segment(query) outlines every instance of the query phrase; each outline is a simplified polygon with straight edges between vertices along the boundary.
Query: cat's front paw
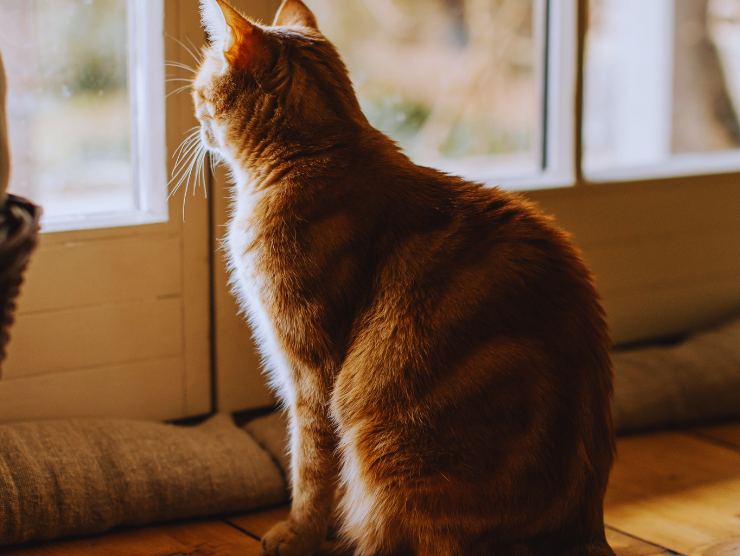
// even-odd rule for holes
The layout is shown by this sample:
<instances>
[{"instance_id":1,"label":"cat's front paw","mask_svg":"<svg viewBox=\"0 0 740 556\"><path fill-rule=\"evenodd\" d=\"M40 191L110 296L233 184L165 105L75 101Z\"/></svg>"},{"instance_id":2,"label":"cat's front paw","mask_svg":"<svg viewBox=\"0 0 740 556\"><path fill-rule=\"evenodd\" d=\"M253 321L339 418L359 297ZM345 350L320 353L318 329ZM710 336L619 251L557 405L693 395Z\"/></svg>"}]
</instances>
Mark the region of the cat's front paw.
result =
<instances>
[{"instance_id":1,"label":"cat's front paw","mask_svg":"<svg viewBox=\"0 0 740 556\"><path fill-rule=\"evenodd\" d=\"M288 520L277 524L262 537L262 548L266 556L313 556L318 552L322 539L302 530L295 522Z\"/></svg>"}]
</instances>

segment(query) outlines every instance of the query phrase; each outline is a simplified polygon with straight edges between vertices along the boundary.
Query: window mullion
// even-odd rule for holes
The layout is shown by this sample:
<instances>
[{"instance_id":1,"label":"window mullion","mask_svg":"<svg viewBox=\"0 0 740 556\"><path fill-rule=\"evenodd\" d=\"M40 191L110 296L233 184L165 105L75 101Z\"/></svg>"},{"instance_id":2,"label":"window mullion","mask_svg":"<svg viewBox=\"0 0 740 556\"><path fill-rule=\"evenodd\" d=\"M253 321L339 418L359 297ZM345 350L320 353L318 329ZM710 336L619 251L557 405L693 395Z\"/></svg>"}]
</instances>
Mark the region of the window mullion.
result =
<instances>
[{"instance_id":1,"label":"window mullion","mask_svg":"<svg viewBox=\"0 0 740 556\"><path fill-rule=\"evenodd\" d=\"M585 185L586 181L583 170L583 134L585 87L585 56L589 17L589 0L577 0L576 27L575 78L573 133L573 158L575 181L576 186Z\"/></svg>"},{"instance_id":2,"label":"window mullion","mask_svg":"<svg viewBox=\"0 0 740 556\"><path fill-rule=\"evenodd\" d=\"M577 109L578 49L578 0L547 0L547 42L546 51L547 61L544 74L546 97L544 101L544 158L545 163L544 172L550 181L563 185L572 185L577 182L577 150L579 138L577 134L577 125L578 113Z\"/></svg>"}]
</instances>

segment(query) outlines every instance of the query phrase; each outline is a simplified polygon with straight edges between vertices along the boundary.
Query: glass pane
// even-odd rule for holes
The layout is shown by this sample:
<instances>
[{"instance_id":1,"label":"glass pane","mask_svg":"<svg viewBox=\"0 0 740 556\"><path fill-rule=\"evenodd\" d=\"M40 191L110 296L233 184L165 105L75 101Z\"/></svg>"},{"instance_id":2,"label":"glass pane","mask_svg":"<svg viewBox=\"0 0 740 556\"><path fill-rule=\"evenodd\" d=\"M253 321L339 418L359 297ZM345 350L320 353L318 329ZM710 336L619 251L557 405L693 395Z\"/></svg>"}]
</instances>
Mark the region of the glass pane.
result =
<instances>
[{"instance_id":1,"label":"glass pane","mask_svg":"<svg viewBox=\"0 0 740 556\"><path fill-rule=\"evenodd\" d=\"M706 153L725 154L736 159L736 166L740 167L740 156L732 150L740 147L740 0L591 0L591 23L587 49L584 151L584 167L587 173L624 168L655 167L690 161L696 166L712 167Z\"/></svg>"},{"instance_id":2,"label":"glass pane","mask_svg":"<svg viewBox=\"0 0 740 556\"><path fill-rule=\"evenodd\" d=\"M8 75L8 118L13 161L11 191L31 198L44 207L46 217L81 217L92 214L125 211L135 208L132 168L130 108L128 90L128 47L127 2L123 0L0 0L0 44Z\"/></svg>"},{"instance_id":3,"label":"glass pane","mask_svg":"<svg viewBox=\"0 0 740 556\"><path fill-rule=\"evenodd\" d=\"M364 109L372 123L395 139L416 162L479 179L537 174L541 168L540 132L542 117L540 89L542 37L536 37L538 11L535 0L343 0L312 0L311 7L316 13L323 32L337 45L347 64Z\"/></svg>"}]
</instances>

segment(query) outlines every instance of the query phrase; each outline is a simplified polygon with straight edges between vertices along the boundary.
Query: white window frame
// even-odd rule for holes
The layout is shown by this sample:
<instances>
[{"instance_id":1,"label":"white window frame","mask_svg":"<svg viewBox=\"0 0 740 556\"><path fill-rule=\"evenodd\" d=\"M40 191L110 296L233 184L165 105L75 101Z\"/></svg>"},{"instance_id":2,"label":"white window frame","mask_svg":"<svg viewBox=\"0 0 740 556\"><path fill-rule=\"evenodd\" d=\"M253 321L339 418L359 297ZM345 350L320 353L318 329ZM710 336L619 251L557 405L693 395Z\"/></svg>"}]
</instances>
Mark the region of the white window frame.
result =
<instances>
[{"instance_id":1,"label":"white window frame","mask_svg":"<svg viewBox=\"0 0 740 556\"><path fill-rule=\"evenodd\" d=\"M576 107L575 103L578 20L577 0L533 0L533 32L537 48L534 71L537 78L537 106L539 110L537 128L534 134L534 145L536 164L533 170L512 170L501 172L496 166L496 160L493 156L489 169L467 171L464 160L454 165L442 157L438 160L423 160L423 164L441 167L445 170L490 186L499 186L507 190L529 191L543 189L570 187L576 184L575 165L575 137Z\"/></svg>"},{"instance_id":2,"label":"white window frame","mask_svg":"<svg viewBox=\"0 0 740 556\"><path fill-rule=\"evenodd\" d=\"M127 17L129 46L128 59L128 82L131 113L131 162L135 208L131 210L81 214L77 216L55 216L42 219L42 231L48 233L92 229L121 227L166 222L168 218L166 120L165 72L164 45L164 0L127 0Z\"/></svg>"},{"instance_id":3,"label":"white window frame","mask_svg":"<svg viewBox=\"0 0 740 556\"><path fill-rule=\"evenodd\" d=\"M578 0L535 0L535 36L541 37L537 68L540 85L539 97L542 110L536 138L542 165L537 173L518 176L500 176L494 170L470 177L487 184L500 186L508 190L530 191L580 186L576 164L580 161L585 183L607 183L688 176L725 174L740 170L740 150L720 152L674 155L660 163L630 164L610 169L589 169L582 153L576 153L576 127L579 123L576 101L578 46ZM117 227L164 222L168 220L167 183L167 149L165 139L165 78L163 26L164 20L164 0L127 0L129 35L129 85L132 119L132 161L136 209L129 211L89 214L78 217L53 217L43 221L43 231L48 232ZM658 119L652 128L665 139L649 146L652 150L665 147L669 138L672 98L672 63L663 63L664 72L641 71L640 83L650 82L652 110L644 110L640 117L622 118L626 125L644 125L644 117ZM636 21L645 25L663 22L658 33L651 32L651 55L646 59L644 45L636 45L635 54L645 69L656 56L670 57L674 55L672 25L665 23L674 17L673 0L652 0L647 15L644 0L624 0L619 9L627 9L631 4L642 14ZM628 129L621 134L629 137Z\"/></svg>"},{"instance_id":4,"label":"white window frame","mask_svg":"<svg viewBox=\"0 0 740 556\"><path fill-rule=\"evenodd\" d=\"M538 68L541 77L539 97L542 109L538 137L542 167L539 173L531 176L509 177L485 176L482 181L492 185L498 185L508 190L535 190L570 187L576 184L575 163L576 103L575 104L578 19L577 0L535 0L535 35L542 37Z\"/></svg>"}]
</instances>

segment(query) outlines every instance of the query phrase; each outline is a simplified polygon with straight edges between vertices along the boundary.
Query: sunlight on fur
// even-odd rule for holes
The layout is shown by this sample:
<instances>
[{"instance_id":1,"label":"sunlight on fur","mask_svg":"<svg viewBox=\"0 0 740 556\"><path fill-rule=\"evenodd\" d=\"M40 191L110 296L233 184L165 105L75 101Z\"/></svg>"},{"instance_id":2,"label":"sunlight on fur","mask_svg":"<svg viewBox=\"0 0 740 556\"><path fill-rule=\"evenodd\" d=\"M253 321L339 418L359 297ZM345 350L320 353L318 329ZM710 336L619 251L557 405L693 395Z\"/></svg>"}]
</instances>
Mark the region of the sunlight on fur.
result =
<instances>
[{"instance_id":1,"label":"sunlight on fur","mask_svg":"<svg viewBox=\"0 0 740 556\"><path fill-rule=\"evenodd\" d=\"M203 190L204 197L208 194L206 171L206 158L212 173L220 160L215 153L210 152L207 146L202 142L200 137L201 129L199 125L191 128L186 136L174 152L174 167L170 181L168 185L169 193L168 198L172 198L185 186L182 204L182 217L185 221L185 211L188 195L192 184L194 195L200 186ZM166 67L186 72L190 77L174 76L168 77L166 83L184 83L168 93L168 97L188 92L193 88L193 77L196 73L196 69L184 62L168 61ZM202 57L197 54L198 49L191 41L187 44L172 36L167 37L178 43L188 54L196 65L201 65Z\"/></svg>"},{"instance_id":2,"label":"sunlight on fur","mask_svg":"<svg viewBox=\"0 0 740 556\"><path fill-rule=\"evenodd\" d=\"M188 79L199 127L192 129L176 153L173 192L205 187L205 157L208 152L222 160L231 173L233 206L226 244L234 293L253 328L269 380L290 417L292 505L290 517L263 536L263 550L269 556L311 556L323 548L359 556L432 555L612 556L604 535L603 498L615 449L610 407L612 380L609 333L591 275L566 234L526 198L416 165L387 137L372 127L363 113L339 53L322 34L315 16L301 0L284 0L271 27L252 22L223 0L201 0L201 15L211 43L200 56L192 53L197 69L177 63L176 69L193 73ZM338 531L331 547L327 547L329 529Z\"/></svg>"}]
</instances>

